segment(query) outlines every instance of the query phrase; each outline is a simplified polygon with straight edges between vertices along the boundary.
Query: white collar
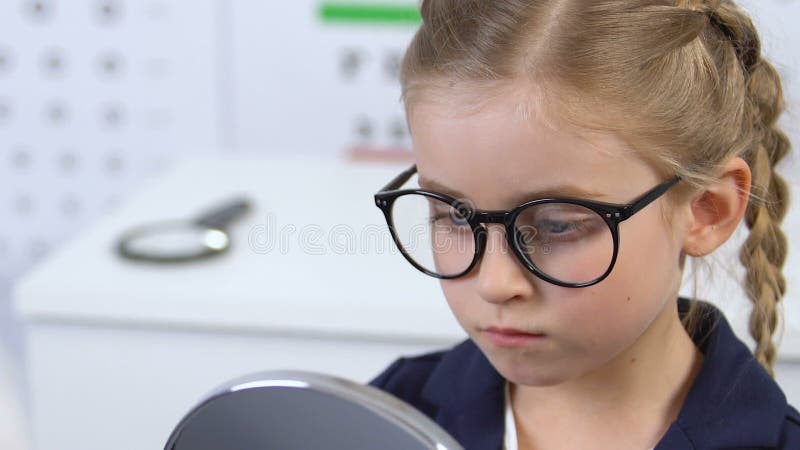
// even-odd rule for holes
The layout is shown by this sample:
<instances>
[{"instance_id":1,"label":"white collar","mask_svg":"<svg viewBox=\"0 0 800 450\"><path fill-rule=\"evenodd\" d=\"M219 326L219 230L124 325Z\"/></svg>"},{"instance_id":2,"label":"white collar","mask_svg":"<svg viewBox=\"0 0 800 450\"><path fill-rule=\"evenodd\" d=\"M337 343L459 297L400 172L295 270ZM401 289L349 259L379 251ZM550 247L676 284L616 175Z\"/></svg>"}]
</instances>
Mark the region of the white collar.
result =
<instances>
[{"instance_id":1,"label":"white collar","mask_svg":"<svg viewBox=\"0 0 800 450\"><path fill-rule=\"evenodd\" d=\"M505 422L504 445L504 450L518 450L517 435L514 416L511 404L510 393L510 382L505 382Z\"/></svg>"}]
</instances>

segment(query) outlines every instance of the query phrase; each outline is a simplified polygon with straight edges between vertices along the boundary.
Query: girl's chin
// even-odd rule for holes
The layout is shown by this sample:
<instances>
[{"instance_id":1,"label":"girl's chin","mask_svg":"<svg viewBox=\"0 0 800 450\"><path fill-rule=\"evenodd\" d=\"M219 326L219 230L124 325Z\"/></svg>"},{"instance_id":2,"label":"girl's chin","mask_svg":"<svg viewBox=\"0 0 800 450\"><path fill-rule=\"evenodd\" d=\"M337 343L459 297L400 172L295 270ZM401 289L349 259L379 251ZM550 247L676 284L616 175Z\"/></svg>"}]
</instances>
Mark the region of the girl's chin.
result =
<instances>
[{"instance_id":1,"label":"girl's chin","mask_svg":"<svg viewBox=\"0 0 800 450\"><path fill-rule=\"evenodd\" d=\"M568 374L563 371L556 368L551 364L538 363L520 364L518 360L500 358L490 358L490 361L495 369L509 382L520 385L544 387L557 385L566 381L570 378Z\"/></svg>"},{"instance_id":2,"label":"girl's chin","mask_svg":"<svg viewBox=\"0 0 800 450\"><path fill-rule=\"evenodd\" d=\"M507 374L500 372L506 380L516 385L536 387L542 387L553 386L561 384L566 380L564 377L553 374L525 374L511 373Z\"/></svg>"}]
</instances>

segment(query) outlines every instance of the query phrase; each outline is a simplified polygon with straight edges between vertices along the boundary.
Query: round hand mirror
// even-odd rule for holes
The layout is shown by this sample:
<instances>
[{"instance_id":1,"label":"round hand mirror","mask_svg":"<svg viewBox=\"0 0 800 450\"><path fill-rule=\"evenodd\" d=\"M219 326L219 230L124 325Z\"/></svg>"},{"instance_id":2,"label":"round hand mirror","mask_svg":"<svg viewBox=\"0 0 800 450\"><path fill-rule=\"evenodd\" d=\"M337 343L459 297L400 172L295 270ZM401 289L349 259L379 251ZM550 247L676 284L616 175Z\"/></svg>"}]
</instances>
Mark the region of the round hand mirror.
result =
<instances>
[{"instance_id":1,"label":"round hand mirror","mask_svg":"<svg viewBox=\"0 0 800 450\"><path fill-rule=\"evenodd\" d=\"M391 395L373 387L323 374L299 371L271 371L248 376L230 382L211 393L188 413L173 431L164 450L280 450L303 449L355 450L464 450L459 444L434 422L413 407Z\"/></svg>"}]
</instances>

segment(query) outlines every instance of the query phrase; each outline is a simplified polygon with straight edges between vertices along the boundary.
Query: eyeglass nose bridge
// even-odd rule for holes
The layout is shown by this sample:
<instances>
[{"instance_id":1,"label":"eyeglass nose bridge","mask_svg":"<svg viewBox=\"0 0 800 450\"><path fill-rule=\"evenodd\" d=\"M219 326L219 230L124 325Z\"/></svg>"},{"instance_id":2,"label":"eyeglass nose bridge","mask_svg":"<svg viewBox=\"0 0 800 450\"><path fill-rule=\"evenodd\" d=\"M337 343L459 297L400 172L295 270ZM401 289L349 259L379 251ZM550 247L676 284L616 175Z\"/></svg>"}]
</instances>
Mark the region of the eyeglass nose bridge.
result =
<instances>
[{"instance_id":1,"label":"eyeglass nose bridge","mask_svg":"<svg viewBox=\"0 0 800 450\"><path fill-rule=\"evenodd\" d=\"M512 216L510 212L504 211L474 211L472 214L473 220L478 223L488 224L489 223L493 223L502 224L508 226Z\"/></svg>"},{"instance_id":2,"label":"eyeglass nose bridge","mask_svg":"<svg viewBox=\"0 0 800 450\"><path fill-rule=\"evenodd\" d=\"M515 216L514 211L495 211L473 211L471 221L475 234L477 246L473 261L465 272L466 273L471 271L485 255L488 248L489 231L485 224L498 224L503 225L505 237L508 247L520 264L532 272L538 277L544 280L552 283L559 284L560 282L551 278L545 274L537 267L526 260L518 246L516 241L520 236L513 227L513 223Z\"/></svg>"},{"instance_id":3,"label":"eyeglass nose bridge","mask_svg":"<svg viewBox=\"0 0 800 450\"><path fill-rule=\"evenodd\" d=\"M486 249L487 245L489 231L485 224L498 224L503 225L505 238L509 246L516 255L524 265L528 265L520 252L516 247L515 240L516 234L512 228L512 224L514 215L512 211L501 211L497 210L487 211L479 211L472 211L471 221L476 235L478 247L476 253L476 259L481 259Z\"/></svg>"}]
</instances>

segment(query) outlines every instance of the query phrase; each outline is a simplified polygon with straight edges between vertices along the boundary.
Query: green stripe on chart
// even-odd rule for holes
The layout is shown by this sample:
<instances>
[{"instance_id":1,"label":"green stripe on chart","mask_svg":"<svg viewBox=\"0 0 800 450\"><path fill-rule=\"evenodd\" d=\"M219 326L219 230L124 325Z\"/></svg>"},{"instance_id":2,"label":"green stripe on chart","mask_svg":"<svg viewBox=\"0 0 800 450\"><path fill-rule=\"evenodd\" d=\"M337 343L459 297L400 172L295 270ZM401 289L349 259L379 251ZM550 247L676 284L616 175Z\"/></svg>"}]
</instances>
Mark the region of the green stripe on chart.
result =
<instances>
[{"instance_id":1,"label":"green stripe on chart","mask_svg":"<svg viewBox=\"0 0 800 450\"><path fill-rule=\"evenodd\" d=\"M384 24L400 24L417 25L422 21L416 4L396 4L362 3L325 2L320 5L320 16L323 22L338 23L361 23Z\"/></svg>"}]
</instances>

